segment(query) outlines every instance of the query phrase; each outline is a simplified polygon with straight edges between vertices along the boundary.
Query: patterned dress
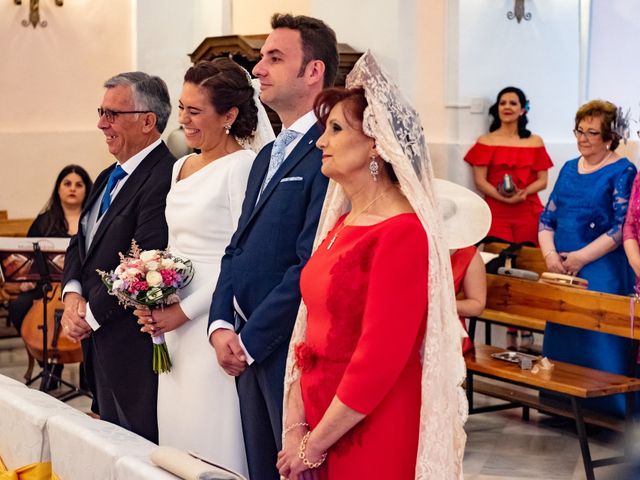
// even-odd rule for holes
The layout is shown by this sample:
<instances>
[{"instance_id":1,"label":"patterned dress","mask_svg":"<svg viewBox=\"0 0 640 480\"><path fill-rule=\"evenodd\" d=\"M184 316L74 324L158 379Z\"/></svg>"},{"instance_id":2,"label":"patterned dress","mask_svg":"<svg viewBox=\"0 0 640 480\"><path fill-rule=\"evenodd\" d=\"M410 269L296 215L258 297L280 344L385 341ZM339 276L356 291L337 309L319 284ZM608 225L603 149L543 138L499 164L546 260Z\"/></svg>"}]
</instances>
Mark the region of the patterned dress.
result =
<instances>
[{"instance_id":1,"label":"patterned dress","mask_svg":"<svg viewBox=\"0 0 640 480\"><path fill-rule=\"evenodd\" d=\"M318 473L325 480L364 478L414 479L418 441L421 400L421 370L420 351L426 328L428 268L428 243L426 234L417 216L412 213L398 215L371 226L341 226L344 216L337 224L310 259L301 275L301 292L308 311L308 323L305 341L296 346L296 363L301 372L301 389L307 421L313 428L319 423L332 400L336 395L346 406L367 416L330 448L327 460ZM336 231L338 235L331 249L327 248Z\"/></svg>"},{"instance_id":2,"label":"patterned dress","mask_svg":"<svg viewBox=\"0 0 640 480\"><path fill-rule=\"evenodd\" d=\"M623 230L623 241L630 239L640 243L640 175L636 175L632 188L627 214ZM640 293L640 277L637 277L635 287L636 293Z\"/></svg>"},{"instance_id":3,"label":"patterned dress","mask_svg":"<svg viewBox=\"0 0 640 480\"><path fill-rule=\"evenodd\" d=\"M576 275L589 280L589 290L622 295L631 294L633 287L633 275L622 246L622 228L624 223L636 168L628 159L623 158L594 172L582 174L578 172L578 159L568 161L562 168L544 211L540 217L540 229L553 230L555 247L558 252L572 252L580 249L605 233L619 244L617 248L583 267ZM548 358L615 373L629 375L629 343L625 338L547 322L545 330L543 352ZM620 416L624 415L624 395L617 395L585 402L586 407Z\"/></svg>"}]
</instances>

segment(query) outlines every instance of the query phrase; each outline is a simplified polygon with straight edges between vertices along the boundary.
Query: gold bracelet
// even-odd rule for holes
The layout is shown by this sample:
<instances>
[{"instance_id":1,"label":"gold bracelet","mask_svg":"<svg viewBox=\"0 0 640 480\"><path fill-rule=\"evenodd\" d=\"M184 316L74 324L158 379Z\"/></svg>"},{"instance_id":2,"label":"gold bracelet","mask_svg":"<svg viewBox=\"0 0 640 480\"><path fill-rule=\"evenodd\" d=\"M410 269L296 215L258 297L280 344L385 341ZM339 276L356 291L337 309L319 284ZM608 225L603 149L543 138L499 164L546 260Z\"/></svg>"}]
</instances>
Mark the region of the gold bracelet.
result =
<instances>
[{"instance_id":1,"label":"gold bracelet","mask_svg":"<svg viewBox=\"0 0 640 480\"><path fill-rule=\"evenodd\" d=\"M543 255L544 260L545 259L550 255L554 253L558 253L557 252L556 250L551 250L547 252Z\"/></svg>"},{"instance_id":2,"label":"gold bracelet","mask_svg":"<svg viewBox=\"0 0 640 480\"><path fill-rule=\"evenodd\" d=\"M296 423L295 423L286 428L283 432L283 436L287 436L285 435L297 427L309 427L309 424L305 422L298 422Z\"/></svg>"},{"instance_id":3,"label":"gold bracelet","mask_svg":"<svg viewBox=\"0 0 640 480\"><path fill-rule=\"evenodd\" d=\"M317 462L313 462L309 461L306 457L306 451L307 443L311 433L309 430L303 437L300 443L298 456L302 461L305 466L310 469L315 469L321 466L325 461L327 456L327 452L324 452L321 457Z\"/></svg>"}]
</instances>

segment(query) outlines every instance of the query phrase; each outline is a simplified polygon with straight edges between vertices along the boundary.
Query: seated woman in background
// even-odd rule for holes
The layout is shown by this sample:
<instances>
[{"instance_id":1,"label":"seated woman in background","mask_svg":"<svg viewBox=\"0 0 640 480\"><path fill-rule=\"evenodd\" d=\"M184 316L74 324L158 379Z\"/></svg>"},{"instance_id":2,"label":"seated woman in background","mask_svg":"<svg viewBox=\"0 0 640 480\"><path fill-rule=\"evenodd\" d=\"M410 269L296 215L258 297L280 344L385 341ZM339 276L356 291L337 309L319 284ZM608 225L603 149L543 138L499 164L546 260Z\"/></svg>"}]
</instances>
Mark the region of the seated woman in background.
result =
<instances>
[{"instance_id":1,"label":"seated woman in background","mask_svg":"<svg viewBox=\"0 0 640 480\"><path fill-rule=\"evenodd\" d=\"M467 332L466 318L480 315L485 308L486 300L486 272L484 262L475 245L485 237L491 225L491 212L486 202L469 190L457 184L437 178L434 183L438 205L444 219L445 239L450 252L455 291L456 295L463 294L456 301L456 309L463 327ZM463 355L473 349L473 341L469 336L462 340Z\"/></svg>"},{"instance_id":2,"label":"seated woman in background","mask_svg":"<svg viewBox=\"0 0 640 480\"><path fill-rule=\"evenodd\" d=\"M81 167L77 165L68 165L61 170L55 182L52 194L43 210L36 218L30 227L27 234L28 237L70 237L77 233L80 215L93 183L87 172ZM11 301L8 309L9 319L19 333L25 316L36 299L42 298L42 292L32 283L18 284L21 292L16 299Z\"/></svg>"},{"instance_id":3,"label":"seated woman in background","mask_svg":"<svg viewBox=\"0 0 640 480\"><path fill-rule=\"evenodd\" d=\"M503 89L498 93L496 103L490 107L489 112L493 119L489 129L490 133L481 136L465 156L465 161L472 165L476 188L483 193L492 213L492 223L488 235L511 243L518 242L530 242L534 245L538 244L537 236L539 216L543 208L537 193L547 187L547 171L553 164L545 148L541 137L533 134L526 128L528 121L529 102L521 89L510 86ZM522 329L520 348L526 350L533 345L533 333ZM507 331L507 346L511 349L517 349L517 330L510 327Z\"/></svg>"},{"instance_id":4,"label":"seated woman in background","mask_svg":"<svg viewBox=\"0 0 640 480\"><path fill-rule=\"evenodd\" d=\"M544 211L540 217L539 240L548 271L578 276L589 281L589 290L624 295L633 291L633 273L627 261L622 244L622 232L636 168L629 160L615 153L621 136L616 132L618 113L615 105L607 101L593 100L580 107L575 116L575 134L580 157L566 162L562 168ZM627 339L547 322L544 338L543 353L553 359L622 374L628 374ZM603 399L589 400L590 407L624 415L624 399L621 394Z\"/></svg>"}]
</instances>

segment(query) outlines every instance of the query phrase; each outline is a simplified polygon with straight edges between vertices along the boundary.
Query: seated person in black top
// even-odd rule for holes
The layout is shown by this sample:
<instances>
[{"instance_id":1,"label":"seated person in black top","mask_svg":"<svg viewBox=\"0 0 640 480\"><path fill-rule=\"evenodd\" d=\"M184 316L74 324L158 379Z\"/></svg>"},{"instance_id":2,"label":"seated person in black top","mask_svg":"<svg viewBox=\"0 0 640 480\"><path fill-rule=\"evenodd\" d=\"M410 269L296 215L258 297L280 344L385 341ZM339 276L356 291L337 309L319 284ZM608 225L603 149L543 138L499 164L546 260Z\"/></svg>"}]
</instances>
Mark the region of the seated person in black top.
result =
<instances>
[{"instance_id":1,"label":"seated person in black top","mask_svg":"<svg viewBox=\"0 0 640 480\"><path fill-rule=\"evenodd\" d=\"M37 217L29 228L27 237L71 237L77 233L79 219L93 183L87 172L81 167L77 165L68 165L61 170L57 178L51 195L43 210ZM24 283L19 285L20 293L16 299L10 301L8 311L9 319L19 333L24 319L35 299L42 298L41 290L33 283ZM57 373L61 373L62 365L56 367ZM12 289L16 286L5 286L4 289Z\"/></svg>"}]
</instances>

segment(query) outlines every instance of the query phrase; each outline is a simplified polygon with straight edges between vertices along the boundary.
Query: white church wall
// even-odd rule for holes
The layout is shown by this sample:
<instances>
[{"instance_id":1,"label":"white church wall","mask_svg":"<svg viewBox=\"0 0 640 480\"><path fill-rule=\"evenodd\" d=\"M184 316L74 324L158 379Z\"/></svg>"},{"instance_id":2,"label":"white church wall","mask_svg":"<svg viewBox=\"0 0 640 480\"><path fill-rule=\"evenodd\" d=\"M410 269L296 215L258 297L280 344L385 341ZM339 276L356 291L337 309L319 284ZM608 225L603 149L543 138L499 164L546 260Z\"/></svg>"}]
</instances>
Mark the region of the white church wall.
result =
<instances>
[{"instance_id":1,"label":"white church wall","mask_svg":"<svg viewBox=\"0 0 640 480\"><path fill-rule=\"evenodd\" d=\"M40 2L41 19L47 21L48 27L23 27L20 22L28 16L28 1L19 6L9 1L0 3L0 59L3 74L0 78L0 150L2 154L1 168L0 209L8 210L10 217L34 217L48 199L57 173L65 164L76 163L85 167L93 177L111 161L102 136L96 127L98 106L102 97L102 82L113 73L131 69L133 63L131 25L132 6L130 0L111 0L107 2L76 0L57 8L52 0Z\"/></svg>"},{"instance_id":2,"label":"white church wall","mask_svg":"<svg viewBox=\"0 0 640 480\"><path fill-rule=\"evenodd\" d=\"M275 13L290 13L296 15L313 15L310 11L310 6L311 0L230 0L232 4L231 8L232 12L232 33L242 35L268 33L271 31L270 22L271 16Z\"/></svg>"},{"instance_id":3,"label":"white church wall","mask_svg":"<svg viewBox=\"0 0 640 480\"><path fill-rule=\"evenodd\" d=\"M640 128L640 71L637 60L640 54L640 37L638 33L638 21L640 17L640 2L630 2L626 0L592 0L590 55L588 68L587 99L599 98L611 101L622 108L631 110L630 142L619 149L618 153L626 154L638 166L640 162L638 139L637 132Z\"/></svg>"}]
</instances>

